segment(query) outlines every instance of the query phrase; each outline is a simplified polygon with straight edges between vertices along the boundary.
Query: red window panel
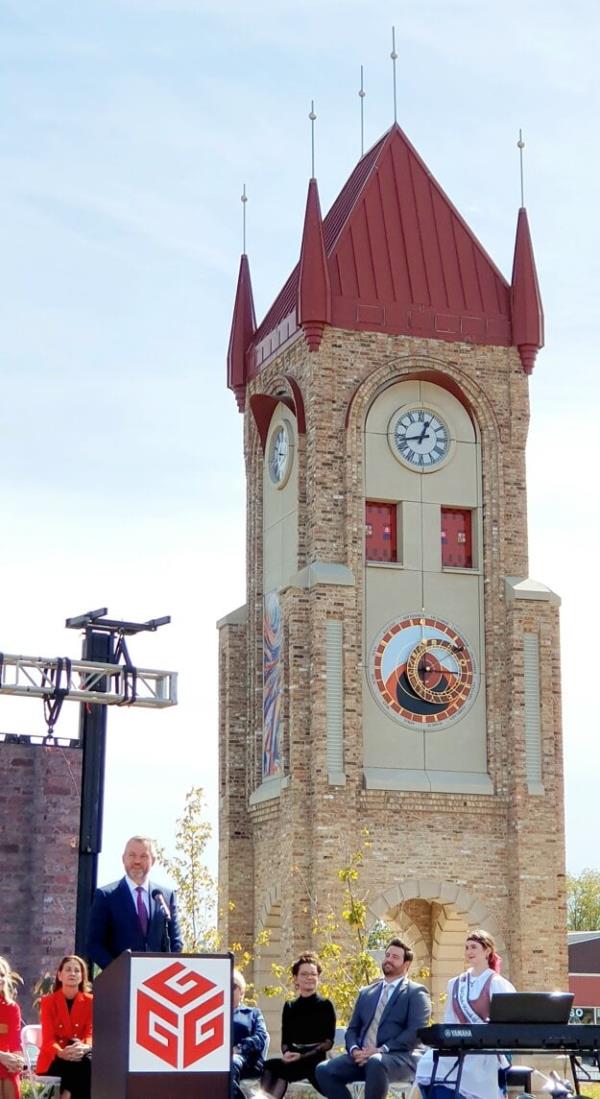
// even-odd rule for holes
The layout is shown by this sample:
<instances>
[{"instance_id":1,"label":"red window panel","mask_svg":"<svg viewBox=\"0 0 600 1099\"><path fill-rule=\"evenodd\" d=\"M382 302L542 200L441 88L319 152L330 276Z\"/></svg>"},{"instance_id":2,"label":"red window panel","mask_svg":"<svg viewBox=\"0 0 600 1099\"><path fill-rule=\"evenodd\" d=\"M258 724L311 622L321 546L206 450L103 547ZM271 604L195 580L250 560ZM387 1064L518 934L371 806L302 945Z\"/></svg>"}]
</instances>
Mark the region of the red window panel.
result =
<instances>
[{"instance_id":1,"label":"red window panel","mask_svg":"<svg viewBox=\"0 0 600 1099\"><path fill-rule=\"evenodd\" d=\"M472 513L469 509L447 508L442 507L441 512L442 567L473 568L472 539Z\"/></svg>"},{"instance_id":2,"label":"red window panel","mask_svg":"<svg viewBox=\"0 0 600 1099\"><path fill-rule=\"evenodd\" d=\"M366 559L371 561L392 562L397 561L397 509L395 504L374 502L367 501L365 518L366 538Z\"/></svg>"}]
</instances>

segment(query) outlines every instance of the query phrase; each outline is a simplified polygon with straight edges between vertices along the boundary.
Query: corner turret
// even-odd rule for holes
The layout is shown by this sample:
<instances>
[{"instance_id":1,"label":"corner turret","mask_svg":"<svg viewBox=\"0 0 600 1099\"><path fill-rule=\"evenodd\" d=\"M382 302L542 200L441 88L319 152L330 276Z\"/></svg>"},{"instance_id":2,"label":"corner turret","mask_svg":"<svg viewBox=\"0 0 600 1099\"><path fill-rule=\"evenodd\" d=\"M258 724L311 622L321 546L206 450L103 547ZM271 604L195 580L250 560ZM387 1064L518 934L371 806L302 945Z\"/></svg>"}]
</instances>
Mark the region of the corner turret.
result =
<instances>
[{"instance_id":1,"label":"corner turret","mask_svg":"<svg viewBox=\"0 0 600 1099\"><path fill-rule=\"evenodd\" d=\"M246 361L246 352L256 332L256 321L248 256L244 253L241 257L230 336L227 357L227 385L234 393L239 410L243 413L245 405L245 393L247 380Z\"/></svg>"},{"instance_id":2,"label":"corner turret","mask_svg":"<svg viewBox=\"0 0 600 1099\"><path fill-rule=\"evenodd\" d=\"M538 351L544 344L544 315L526 209L521 206L518 216L511 286L511 295L513 344L518 347L524 371L528 375L532 373Z\"/></svg>"}]
</instances>

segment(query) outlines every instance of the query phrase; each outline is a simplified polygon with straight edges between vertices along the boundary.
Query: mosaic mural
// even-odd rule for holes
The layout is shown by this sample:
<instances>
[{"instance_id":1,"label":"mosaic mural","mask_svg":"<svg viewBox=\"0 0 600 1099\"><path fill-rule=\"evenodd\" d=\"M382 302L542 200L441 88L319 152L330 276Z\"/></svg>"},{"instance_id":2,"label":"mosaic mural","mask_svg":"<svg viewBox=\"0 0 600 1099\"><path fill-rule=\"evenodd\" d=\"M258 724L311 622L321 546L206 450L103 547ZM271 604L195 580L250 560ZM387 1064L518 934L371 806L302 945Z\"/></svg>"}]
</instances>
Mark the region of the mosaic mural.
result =
<instances>
[{"instance_id":1,"label":"mosaic mural","mask_svg":"<svg viewBox=\"0 0 600 1099\"><path fill-rule=\"evenodd\" d=\"M283 637L281 608L277 592L272 592L265 595L264 600L263 627L263 764L262 771L264 779L282 774L282 724L283 660L282 647Z\"/></svg>"}]
</instances>

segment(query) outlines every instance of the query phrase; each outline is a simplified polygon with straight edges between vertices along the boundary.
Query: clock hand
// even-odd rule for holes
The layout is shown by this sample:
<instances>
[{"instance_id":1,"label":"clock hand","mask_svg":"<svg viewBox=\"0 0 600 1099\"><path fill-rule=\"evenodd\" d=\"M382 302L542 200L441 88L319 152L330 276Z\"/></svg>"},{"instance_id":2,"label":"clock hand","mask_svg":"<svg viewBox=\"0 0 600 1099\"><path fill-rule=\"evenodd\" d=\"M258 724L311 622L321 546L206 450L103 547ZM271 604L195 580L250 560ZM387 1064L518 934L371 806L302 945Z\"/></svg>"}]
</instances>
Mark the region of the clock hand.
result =
<instances>
[{"instance_id":1,"label":"clock hand","mask_svg":"<svg viewBox=\"0 0 600 1099\"><path fill-rule=\"evenodd\" d=\"M431 421L430 421L426 423L424 421L423 427L419 441L421 443L422 443L428 432L429 427L431 423Z\"/></svg>"},{"instance_id":2,"label":"clock hand","mask_svg":"<svg viewBox=\"0 0 600 1099\"><path fill-rule=\"evenodd\" d=\"M425 425L420 435L406 436L404 437L406 441L416 441L419 443L423 442L428 430L429 425Z\"/></svg>"}]
</instances>

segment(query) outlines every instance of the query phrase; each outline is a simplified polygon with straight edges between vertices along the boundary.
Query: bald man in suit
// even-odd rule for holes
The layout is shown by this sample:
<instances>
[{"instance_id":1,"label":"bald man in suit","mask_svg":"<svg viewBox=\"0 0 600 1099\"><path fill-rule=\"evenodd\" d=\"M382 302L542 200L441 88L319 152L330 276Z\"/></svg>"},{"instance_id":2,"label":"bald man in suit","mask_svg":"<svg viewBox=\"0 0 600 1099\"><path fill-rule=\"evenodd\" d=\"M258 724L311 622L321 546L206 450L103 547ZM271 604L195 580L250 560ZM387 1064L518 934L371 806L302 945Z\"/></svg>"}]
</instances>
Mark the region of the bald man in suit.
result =
<instances>
[{"instance_id":1,"label":"bald man in suit","mask_svg":"<svg viewBox=\"0 0 600 1099\"><path fill-rule=\"evenodd\" d=\"M175 892L149 878L156 856L155 842L148 837L134 836L127 841L122 858L125 874L122 879L97 889L92 903L87 938L87 953L102 970L126 949L136 952L181 952L183 943L179 925Z\"/></svg>"}]
</instances>

